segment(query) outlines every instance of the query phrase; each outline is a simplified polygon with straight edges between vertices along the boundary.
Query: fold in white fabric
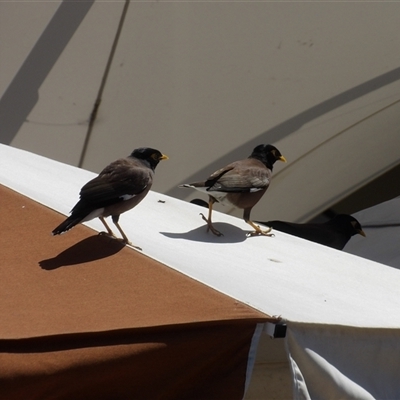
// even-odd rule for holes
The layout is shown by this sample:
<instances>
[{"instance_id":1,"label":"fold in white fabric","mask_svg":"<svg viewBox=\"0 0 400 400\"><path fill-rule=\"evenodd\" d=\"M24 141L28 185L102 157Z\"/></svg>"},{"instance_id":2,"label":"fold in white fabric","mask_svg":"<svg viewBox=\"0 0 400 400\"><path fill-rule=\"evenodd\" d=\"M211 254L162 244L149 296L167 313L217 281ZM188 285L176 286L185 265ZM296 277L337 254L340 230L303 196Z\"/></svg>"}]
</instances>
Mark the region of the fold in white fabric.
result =
<instances>
[{"instance_id":1,"label":"fold in white fabric","mask_svg":"<svg viewBox=\"0 0 400 400\"><path fill-rule=\"evenodd\" d=\"M400 399L400 381L398 376L400 355L400 329L383 329L296 323L289 322L286 339L286 345L292 370L294 386L294 399L310 399L314 400L339 399L356 399L360 400L383 399Z\"/></svg>"}]
</instances>

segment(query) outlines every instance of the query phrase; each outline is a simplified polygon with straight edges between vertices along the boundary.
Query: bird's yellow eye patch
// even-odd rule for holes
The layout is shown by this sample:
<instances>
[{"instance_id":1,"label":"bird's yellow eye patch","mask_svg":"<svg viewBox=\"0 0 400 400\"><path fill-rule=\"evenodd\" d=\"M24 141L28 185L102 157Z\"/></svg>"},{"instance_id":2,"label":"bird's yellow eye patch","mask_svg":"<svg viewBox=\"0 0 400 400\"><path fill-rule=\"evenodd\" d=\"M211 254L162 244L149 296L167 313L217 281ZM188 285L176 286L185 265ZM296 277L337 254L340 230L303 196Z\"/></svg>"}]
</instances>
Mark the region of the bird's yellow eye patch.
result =
<instances>
[{"instance_id":1,"label":"bird's yellow eye patch","mask_svg":"<svg viewBox=\"0 0 400 400\"><path fill-rule=\"evenodd\" d=\"M272 150L271 152L276 159L282 161L282 162L286 162L286 161L285 157L284 157L277 152L277 150Z\"/></svg>"},{"instance_id":2,"label":"bird's yellow eye patch","mask_svg":"<svg viewBox=\"0 0 400 400\"><path fill-rule=\"evenodd\" d=\"M160 161L163 160L168 160L169 158L169 157L163 154L161 154L161 156L156 157L158 158L156 159Z\"/></svg>"},{"instance_id":3,"label":"bird's yellow eye patch","mask_svg":"<svg viewBox=\"0 0 400 400\"><path fill-rule=\"evenodd\" d=\"M152 155L151 153L151 158L155 160L156 161L167 160L168 158L169 157L165 155L160 153L153 153Z\"/></svg>"}]
</instances>

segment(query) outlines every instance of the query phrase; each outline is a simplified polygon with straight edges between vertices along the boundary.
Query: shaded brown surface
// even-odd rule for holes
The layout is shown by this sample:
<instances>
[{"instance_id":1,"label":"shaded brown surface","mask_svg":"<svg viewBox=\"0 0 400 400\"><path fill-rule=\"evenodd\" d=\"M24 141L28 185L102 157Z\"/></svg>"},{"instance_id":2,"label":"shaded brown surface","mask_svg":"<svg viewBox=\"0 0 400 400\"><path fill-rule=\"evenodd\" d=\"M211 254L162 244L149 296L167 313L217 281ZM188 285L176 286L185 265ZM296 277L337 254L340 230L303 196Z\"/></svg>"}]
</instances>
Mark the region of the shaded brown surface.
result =
<instances>
[{"instance_id":1,"label":"shaded brown surface","mask_svg":"<svg viewBox=\"0 0 400 400\"><path fill-rule=\"evenodd\" d=\"M1 233L0 238L1 259L0 276L0 398L14 399L25 398L35 399L60 398L116 398L239 398L243 389L249 346L256 322L265 321L268 316L187 277L108 237L95 234L91 229L80 225L61 237L52 237L50 232L65 217L7 188L0 186Z\"/></svg>"},{"instance_id":2,"label":"shaded brown surface","mask_svg":"<svg viewBox=\"0 0 400 400\"><path fill-rule=\"evenodd\" d=\"M168 329L135 330L124 332L115 332L103 335L80 336L29 341L13 345L8 343L9 350L1 355L0 398L8 399L129 399L240 399L243 394L247 357L254 326L228 323L214 326L180 326Z\"/></svg>"}]
</instances>

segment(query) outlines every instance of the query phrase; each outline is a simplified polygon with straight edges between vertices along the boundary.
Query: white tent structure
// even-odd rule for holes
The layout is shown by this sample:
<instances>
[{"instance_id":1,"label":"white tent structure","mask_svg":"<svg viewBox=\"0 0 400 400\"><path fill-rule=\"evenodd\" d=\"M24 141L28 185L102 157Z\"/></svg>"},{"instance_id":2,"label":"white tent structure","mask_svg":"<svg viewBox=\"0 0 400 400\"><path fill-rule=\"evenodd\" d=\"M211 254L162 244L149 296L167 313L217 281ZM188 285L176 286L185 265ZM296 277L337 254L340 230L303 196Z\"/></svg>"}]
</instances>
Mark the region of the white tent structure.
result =
<instances>
[{"instance_id":1,"label":"white tent structure","mask_svg":"<svg viewBox=\"0 0 400 400\"><path fill-rule=\"evenodd\" d=\"M156 182L155 191L188 200L196 195L177 189L178 184L195 180L234 160L246 157L258 143L274 143L290 162L285 166L276 166L273 189L253 212L258 220L282 219L302 222L312 218L399 165L400 67L398 53L400 39L398 33L400 6L398 2L255 2L83 1L58 0L50 2L1 2L0 7L1 62L0 81L0 142L94 171L140 146L154 146L170 156L170 169ZM391 186L387 186L377 201L378 192L369 195L371 205L398 195ZM355 199L354 211L360 210Z\"/></svg>"},{"instance_id":2,"label":"white tent structure","mask_svg":"<svg viewBox=\"0 0 400 400\"><path fill-rule=\"evenodd\" d=\"M263 323L254 331L254 344L261 335L252 379L245 398L287 398L293 393L294 398L400 398L397 374L400 324L396 288L398 252L390 229L366 228L367 238L353 237L345 249L364 258L340 252L276 232L275 238L246 238L244 231L248 228L236 211L221 207L214 220L226 236L218 239L205 234L198 208L186 202L197 195L176 186L201 178L229 162L246 157L257 143L273 143L289 161L275 166L272 186L251 214L255 220L307 221L351 198L341 212L352 213L400 195L396 185L369 186L388 176L394 181L400 179L399 136L400 94L399 34L400 4L396 2L209 2L57 0L50 2L0 2L0 144L0 184L65 215L76 202L79 187L107 164L141 146L152 146L171 157L158 171L152 191L138 209L124 215L121 222L130 237L152 259L268 316L281 316L287 324L286 339L267 340ZM398 220L378 209L371 214L367 210L355 215L363 225L380 225ZM97 220L87 223L94 230L103 228Z\"/></svg>"},{"instance_id":3,"label":"white tent structure","mask_svg":"<svg viewBox=\"0 0 400 400\"><path fill-rule=\"evenodd\" d=\"M391 399L400 397L400 386L398 378L398 360L400 356L400 299L396 292L400 281L400 273L397 269L278 232L272 237L246 237L247 225L240 219L216 212L215 223L226 235L221 238L207 234L203 221L198 217L199 207L156 192L151 192L138 207L122 216L121 222L128 236L142 248L145 255L190 278L270 316L280 316L282 322L287 323L286 351L292 373L293 397L300 399L336 398L373 399ZM80 188L94 174L87 171L20 150L2 145L0 149L0 184L65 215L75 202ZM45 238L49 243L70 238L74 231L63 236ZM101 230L101 222L93 220L86 224L93 229ZM261 324L254 330L257 339L268 326ZM263 386L265 391L262 398L269 398L268 389ZM271 341L279 346L280 340ZM7 373L0 378L6 381ZM258 378L264 374L257 371Z\"/></svg>"}]
</instances>

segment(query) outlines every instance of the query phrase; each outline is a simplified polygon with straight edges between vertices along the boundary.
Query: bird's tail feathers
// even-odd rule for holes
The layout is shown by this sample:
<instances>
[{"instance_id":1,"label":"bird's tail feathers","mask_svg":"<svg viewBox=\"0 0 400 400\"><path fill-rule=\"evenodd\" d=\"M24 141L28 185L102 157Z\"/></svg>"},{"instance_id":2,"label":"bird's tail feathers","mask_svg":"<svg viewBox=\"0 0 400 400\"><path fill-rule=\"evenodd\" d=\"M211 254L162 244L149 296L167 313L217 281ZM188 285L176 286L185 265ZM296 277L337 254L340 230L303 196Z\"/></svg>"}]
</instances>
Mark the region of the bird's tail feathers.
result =
<instances>
[{"instance_id":1,"label":"bird's tail feathers","mask_svg":"<svg viewBox=\"0 0 400 400\"><path fill-rule=\"evenodd\" d=\"M52 231L52 235L58 235L68 231L80 222L82 221L82 218L78 218L76 217L70 216L63 222Z\"/></svg>"}]
</instances>

